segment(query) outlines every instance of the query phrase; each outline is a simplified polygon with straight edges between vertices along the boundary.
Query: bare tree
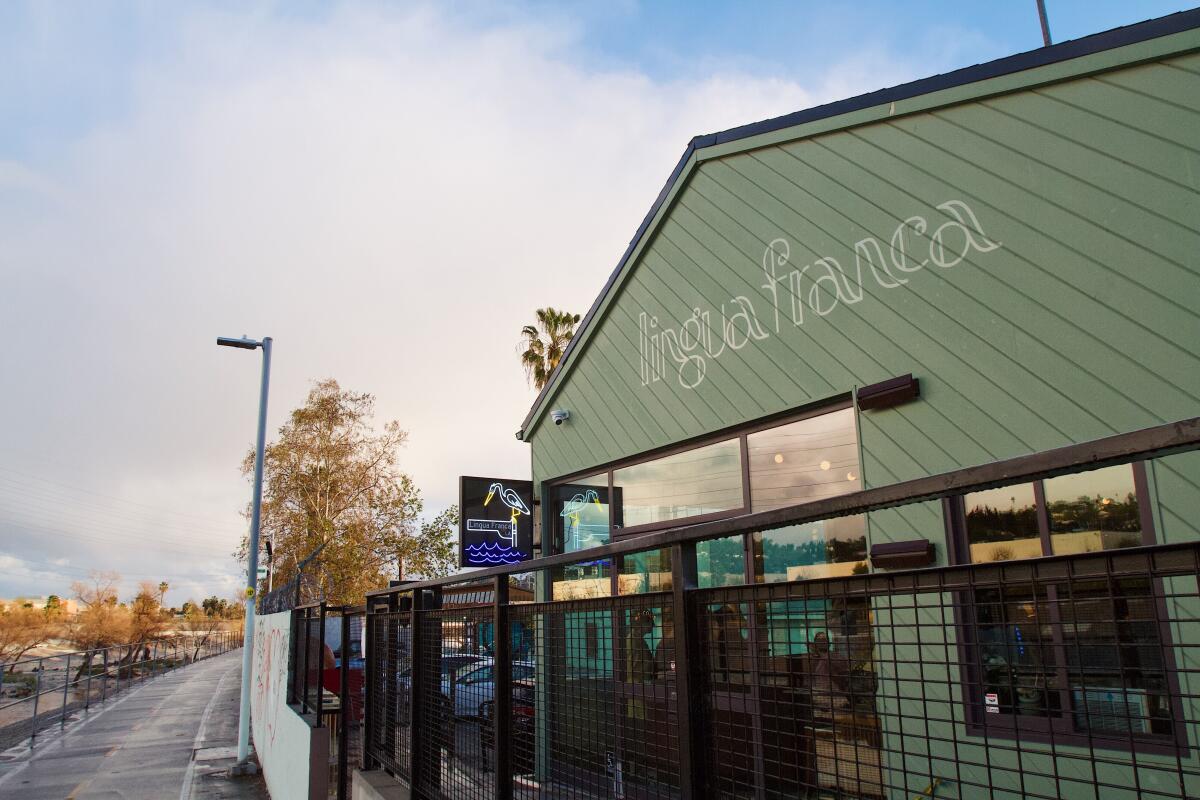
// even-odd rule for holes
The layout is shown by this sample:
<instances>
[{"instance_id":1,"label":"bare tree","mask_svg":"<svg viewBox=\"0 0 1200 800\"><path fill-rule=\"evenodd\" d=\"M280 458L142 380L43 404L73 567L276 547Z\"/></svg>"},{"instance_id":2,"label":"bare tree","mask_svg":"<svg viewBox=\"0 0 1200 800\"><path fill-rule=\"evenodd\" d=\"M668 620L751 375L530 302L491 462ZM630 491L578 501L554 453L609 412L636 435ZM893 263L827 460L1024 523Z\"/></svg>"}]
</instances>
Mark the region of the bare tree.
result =
<instances>
[{"instance_id":1,"label":"bare tree","mask_svg":"<svg viewBox=\"0 0 1200 800\"><path fill-rule=\"evenodd\" d=\"M117 588L121 576L115 572L91 571L88 581L77 581L72 584L72 591L82 608L76 616L67 622L64 631L65 637L76 649L85 651L85 657L77 674L82 675L90 669L95 651L129 642L132 622L129 610L117 602Z\"/></svg>"}]
</instances>

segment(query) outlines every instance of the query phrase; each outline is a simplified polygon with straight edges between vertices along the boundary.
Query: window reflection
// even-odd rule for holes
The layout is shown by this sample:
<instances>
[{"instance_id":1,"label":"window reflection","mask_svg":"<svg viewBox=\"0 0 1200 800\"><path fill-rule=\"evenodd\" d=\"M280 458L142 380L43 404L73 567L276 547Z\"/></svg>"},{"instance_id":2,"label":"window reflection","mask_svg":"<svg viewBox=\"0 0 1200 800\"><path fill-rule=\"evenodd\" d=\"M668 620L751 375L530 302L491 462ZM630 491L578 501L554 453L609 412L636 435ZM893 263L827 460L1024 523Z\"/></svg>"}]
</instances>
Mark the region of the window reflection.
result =
<instances>
[{"instance_id":1,"label":"window reflection","mask_svg":"<svg viewBox=\"0 0 1200 800\"><path fill-rule=\"evenodd\" d=\"M971 562L980 563L1037 557L1043 556L1033 484L1019 484L965 495L967 533Z\"/></svg>"},{"instance_id":2,"label":"window reflection","mask_svg":"<svg viewBox=\"0 0 1200 800\"><path fill-rule=\"evenodd\" d=\"M608 484L607 472L579 479L553 487L551 495L556 530L563 552L573 552L609 543L610 538L609 523Z\"/></svg>"},{"instance_id":3,"label":"window reflection","mask_svg":"<svg viewBox=\"0 0 1200 800\"><path fill-rule=\"evenodd\" d=\"M616 470L613 474L613 486L620 503L621 517L619 522L624 528L742 508L743 502L740 445L737 438Z\"/></svg>"},{"instance_id":4,"label":"window reflection","mask_svg":"<svg viewBox=\"0 0 1200 800\"><path fill-rule=\"evenodd\" d=\"M754 534L753 543L756 565L756 581L761 582L776 582L860 574L868 572L865 515L855 515L782 528Z\"/></svg>"},{"instance_id":5,"label":"window reflection","mask_svg":"<svg viewBox=\"0 0 1200 800\"><path fill-rule=\"evenodd\" d=\"M798 421L747 435L747 443L750 466L751 502L753 511L763 511L857 491L861 488L861 483L854 412L852 407Z\"/></svg>"},{"instance_id":6,"label":"window reflection","mask_svg":"<svg viewBox=\"0 0 1200 800\"><path fill-rule=\"evenodd\" d=\"M626 555L623 559L621 573L618 579L618 592L622 595L664 591L672 589L672 576L670 560L670 550L665 548Z\"/></svg>"},{"instance_id":7,"label":"window reflection","mask_svg":"<svg viewBox=\"0 0 1200 800\"><path fill-rule=\"evenodd\" d=\"M1137 546L1142 544L1142 528L1132 469L1129 465L1120 465L1082 473L1062 476L1044 481L1045 497L1051 534L1053 554L1072 554Z\"/></svg>"},{"instance_id":8,"label":"window reflection","mask_svg":"<svg viewBox=\"0 0 1200 800\"><path fill-rule=\"evenodd\" d=\"M742 536L736 535L726 538L701 542L696 544L697 576L697 583L700 588L745 584L745 554Z\"/></svg>"},{"instance_id":9,"label":"window reflection","mask_svg":"<svg viewBox=\"0 0 1200 800\"><path fill-rule=\"evenodd\" d=\"M976 591L975 605L979 628L979 647L986 707L1000 709L994 713L1047 717L1061 715L1061 703L1053 641L1052 617L1045 587L1017 586Z\"/></svg>"},{"instance_id":10,"label":"window reflection","mask_svg":"<svg viewBox=\"0 0 1200 800\"><path fill-rule=\"evenodd\" d=\"M612 563L609 558L595 561L577 563L551 569L552 595L554 601L611 596L611 585Z\"/></svg>"}]
</instances>

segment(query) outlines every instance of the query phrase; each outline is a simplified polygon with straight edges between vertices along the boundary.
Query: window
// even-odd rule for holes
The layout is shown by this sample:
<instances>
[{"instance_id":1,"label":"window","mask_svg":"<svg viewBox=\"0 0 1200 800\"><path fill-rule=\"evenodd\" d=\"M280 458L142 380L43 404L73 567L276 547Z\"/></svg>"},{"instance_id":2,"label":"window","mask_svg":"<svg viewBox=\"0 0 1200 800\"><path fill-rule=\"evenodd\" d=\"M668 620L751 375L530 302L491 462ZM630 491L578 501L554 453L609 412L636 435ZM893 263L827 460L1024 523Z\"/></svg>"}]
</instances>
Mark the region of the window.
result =
<instances>
[{"instance_id":1,"label":"window","mask_svg":"<svg viewBox=\"0 0 1200 800\"><path fill-rule=\"evenodd\" d=\"M751 499L752 510L756 512L789 506L859 490L861 486L854 409L848 408L748 434L747 441L750 467Z\"/></svg>"},{"instance_id":2,"label":"window","mask_svg":"<svg viewBox=\"0 0 1200 800\"><path fill-rule=\"evenodd\" d=\"M755 577L757 582L778 582L859 574L868 572L866 532L866 519L863 514L791 526L753 534L752 542L756 564Z\"/></svg>"},{"instance_id":3,"label":"window","mask_svg":"<svg viewBox=\"0 0 1200 800\"><path fill-rule=\"evenodd\" d=\"M740 444L738 438L724 441L614 470L613 475L613 492L620 498L618 526L631 528L684 518L705 516L742 508L744 504Z\"/></svg>"},{"instance_id":4,"label":"window","mask_svg":"<svg viewBox=\"0 0 1200 800\"><path fill-rule=\"evenodd\" d=\"M618 593L622 595L664 591L668 591L673 587L669 548L641 552L624 556L618 582Z\"/></svg>"},{"instance_id":5,"label":"window","mask_svg":"<svg viewBox=\"0 0 1200 800\"><path fill-rule=\"evenodd\" d=\"M748 426L743 433L725 434L670 454L627 461L593 474L546 484L546 500L551 508L555 552L575 552L608 543L613 536L634 535L688 521L716 519L799 504L862 489L855 410L848 402L840 406L787 420ZM740 575L735 561L745 562L745 549L733 546L733 536L728 544L706 546L698 555L710 561L699 579L709 585L726 585Z\"/></svg>"},{"instance_id":6,"label":"window","mask_svg":"<svg viewBox=\"0 0 1200 800\"><path fill-rule=\"evenodd\" d=\"M1169 700L1166 631L1157 624L1161 616L1153 583L1149 578L1116 576L1026 583L1020 581L974 591L969 598L976 628L973 659L981 696L971 699L979 723L997 722L994 731L1039 730L1100 741L1109 736L1114 744L1167 739L1173 735L1173 713ZM1153 542L1138 499L1144 484L1140 464L1117 466L964 495L962 523L966 560L978 563L1119 549Z\"/></svg>"},{"instance_id":7,"label":"window","mask_svg":"<svg viewBox=\"0 0 1200 800\"><path fill-rule=\"evenodd\" d=\"M700 588L745 584L745 553L743 536L736 535L724 538L696 543L697 583Z\"/></svg>"},{"instance_id":8,"label":"window","mask_svg":"<svg viewBox=\"0 0 1200 800\"><path fill-rule=\"evenodd\" d=\"M554 528L556 533L558 552L573 552L608 543L610 537L608 473L601 473L554 486L550 491L550 500L554 515Z\"/></svg>"},{"instance_id":9,"label":"window","mask_svg":"<svg viewBox=\"0 0 1200 800\"><path fill-rule=\"evenodd\" d=\"M603 559L593 561L576 563L551 569L551 581L552 599L563 600L604 597L612 595L611 588L612 559Z\"/></svg>"},{"instance_id":10,"label":"window","mask_svg":"<svg viewBox=\"0 0 1200 800\"><path fill-rule=\"evenodd\" d=\"M1120 465L1054 478L1029 484L1020 484L964 495L963 502L969 562L982 563L1043 556L1102 551L1151 543L1153 538L1144 536L1141 508L1138 498L1141 465Z\"/></svg>"}]
</instances>

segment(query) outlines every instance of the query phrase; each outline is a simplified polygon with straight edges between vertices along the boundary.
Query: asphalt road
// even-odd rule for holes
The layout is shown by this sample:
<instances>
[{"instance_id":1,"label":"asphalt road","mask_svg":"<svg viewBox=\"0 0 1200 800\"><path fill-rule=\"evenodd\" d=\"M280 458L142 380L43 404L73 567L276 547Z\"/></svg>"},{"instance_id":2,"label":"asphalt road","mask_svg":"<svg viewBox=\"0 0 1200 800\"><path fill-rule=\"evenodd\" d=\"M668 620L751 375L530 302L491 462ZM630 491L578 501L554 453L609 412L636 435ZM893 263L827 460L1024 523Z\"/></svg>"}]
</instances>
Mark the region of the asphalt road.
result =
<instances>
[{"instance_id":1,"label":"asphalt road","mask_svg":"<svg viewBox=\"0 0 1200 800\"><path fill-rule=\"evenodd\" d=\"M242 653L238 650L187 666L142 685L67 727L66 734L40 737L34 752L5 763L0 761L0 798L30 800L157 800L165 798L268 798L260 778L228 779L216 765L225 760L193 761L195 751L207 752L236 745L236 717Z\"/></svg>"}]
</instances>

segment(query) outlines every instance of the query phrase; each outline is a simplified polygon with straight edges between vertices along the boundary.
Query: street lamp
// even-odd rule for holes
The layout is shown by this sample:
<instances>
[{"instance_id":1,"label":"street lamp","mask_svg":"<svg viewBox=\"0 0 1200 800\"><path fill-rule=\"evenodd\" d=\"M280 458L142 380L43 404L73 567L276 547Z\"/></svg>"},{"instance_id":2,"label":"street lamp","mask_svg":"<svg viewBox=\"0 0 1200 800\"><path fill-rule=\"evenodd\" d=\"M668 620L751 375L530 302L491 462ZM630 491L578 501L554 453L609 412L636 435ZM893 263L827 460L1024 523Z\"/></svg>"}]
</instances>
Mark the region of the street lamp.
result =
<instances>
[{"instance_id":1,"label":"street lamp","mask_svg":"<svg viewBox=\"0 0 1200 800\"><path fill-rule=\"evenodd\" d=\"M260 341L251 340L244 336L240 338L218 337L217 345L252 350L261 348L263 352L255 462L247 580L242 673L239 716L237 763L240 768L247 763L249 754L250 690L253 665L253 650L258 558L267 407L272 341L272 337L265 337Z\"/></svg>"}]
</instances>

